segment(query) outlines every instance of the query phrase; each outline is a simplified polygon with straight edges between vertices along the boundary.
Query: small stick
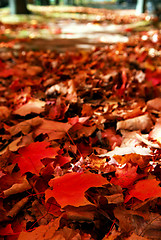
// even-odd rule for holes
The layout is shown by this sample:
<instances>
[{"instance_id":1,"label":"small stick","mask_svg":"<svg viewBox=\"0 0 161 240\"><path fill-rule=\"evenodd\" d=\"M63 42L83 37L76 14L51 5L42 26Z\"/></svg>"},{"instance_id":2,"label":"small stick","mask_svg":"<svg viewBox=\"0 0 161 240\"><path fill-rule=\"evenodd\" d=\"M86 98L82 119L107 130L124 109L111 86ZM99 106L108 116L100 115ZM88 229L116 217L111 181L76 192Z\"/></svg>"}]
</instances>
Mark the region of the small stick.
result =
<instances>
[{"instance_id":1,"label":"small stick","mask_svg":"<svg viewBox=\"0 0 161 240\"><path fill-rule=\"evenodd\" d=\"M28 197L26 197L24 198L15 204L12 209L8 212L7 217L12 218L14 218L19 212L26 204L29 200L31 198Z\"/></svg>"}]
</instances>

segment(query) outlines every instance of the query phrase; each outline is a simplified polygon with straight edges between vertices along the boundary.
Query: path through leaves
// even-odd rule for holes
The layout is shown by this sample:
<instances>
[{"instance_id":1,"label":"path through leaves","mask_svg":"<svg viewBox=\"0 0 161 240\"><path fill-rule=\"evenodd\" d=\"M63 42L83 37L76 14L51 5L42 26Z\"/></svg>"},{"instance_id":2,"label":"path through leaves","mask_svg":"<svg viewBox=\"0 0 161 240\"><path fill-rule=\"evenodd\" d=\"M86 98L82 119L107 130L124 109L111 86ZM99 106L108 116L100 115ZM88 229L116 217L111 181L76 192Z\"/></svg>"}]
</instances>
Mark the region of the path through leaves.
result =
<instances>
[{"instance_id":1,"label":"path through leaves","mask_svg":"<svg viewBox=\"0 0 161 240\"><path fill-rule=\"evenodd\" d=\"M0 239L15 240L28 240L83 239L103 240L110 239L161 239L161 170L160 166L161 146L161 90L160 85L161 63L161 35L158 30L135 34L128 42L108 45L103 48L96 48L92 51L80 51L59 53L54 51L31 51L14 49L14 46L1 49L0 56L0 190Z\"/></svg>"}]
</instances>

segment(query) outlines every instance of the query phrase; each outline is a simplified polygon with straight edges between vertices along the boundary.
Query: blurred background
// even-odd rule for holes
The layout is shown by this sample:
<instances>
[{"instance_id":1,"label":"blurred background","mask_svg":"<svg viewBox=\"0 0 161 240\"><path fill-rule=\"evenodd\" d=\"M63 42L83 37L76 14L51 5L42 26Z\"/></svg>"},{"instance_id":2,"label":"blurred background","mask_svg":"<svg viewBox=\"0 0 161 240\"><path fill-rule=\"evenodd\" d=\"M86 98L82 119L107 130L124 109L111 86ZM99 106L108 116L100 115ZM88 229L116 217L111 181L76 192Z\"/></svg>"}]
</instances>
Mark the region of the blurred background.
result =
<instances>
[{"instance_id":1,"label":"blurred background","mask_svg":"<svg viewBox=\"0 0 161 240\"><path fill-rule=\"evenodd\" d=\"M99 8L114 9L134 9L136 8L138 13L142 13L146 11L152 14L160 15L161 4L161 0L0 0L0 9L9 5L12 13L20 13L15 10L21 8L21 12L24 5L28 4L39 5L43 6L48 5L61 5L78 6L82 6ZM17 7L14 6L17 5Z\"/></svg>"}]
</instances>

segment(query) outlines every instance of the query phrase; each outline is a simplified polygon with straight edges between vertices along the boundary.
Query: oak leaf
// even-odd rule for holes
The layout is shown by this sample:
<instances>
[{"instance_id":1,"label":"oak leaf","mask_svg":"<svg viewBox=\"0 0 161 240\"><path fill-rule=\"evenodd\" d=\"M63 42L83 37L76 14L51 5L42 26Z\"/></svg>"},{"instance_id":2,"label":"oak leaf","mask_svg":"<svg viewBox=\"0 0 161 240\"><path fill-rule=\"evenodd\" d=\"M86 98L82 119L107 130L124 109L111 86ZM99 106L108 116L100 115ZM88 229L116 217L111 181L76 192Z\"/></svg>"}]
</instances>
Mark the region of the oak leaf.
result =
<instances>
[{"instance_id":1,"label":"oak leaf","mask_svg":"<svg viewBox=\"0 0 161 240\"><path fill-rule=\"evenodd\" d=\"M49 198L54 197L59 204L60 204L62 208L66 206L67 205L72 205L77 207L80 206L90 204L90 202L86 199L84 195L86 190L87 190L91 187L100 187L105 184L108 184L108 181L100 175L91 173L82 173L72 172L74 173L69 173L64 175L64 176L58 178L52 179L49 182L50 188L51 186L53 190L47 189L45 193L45 196L46 202Z\"/></svg>"}]
</instances>

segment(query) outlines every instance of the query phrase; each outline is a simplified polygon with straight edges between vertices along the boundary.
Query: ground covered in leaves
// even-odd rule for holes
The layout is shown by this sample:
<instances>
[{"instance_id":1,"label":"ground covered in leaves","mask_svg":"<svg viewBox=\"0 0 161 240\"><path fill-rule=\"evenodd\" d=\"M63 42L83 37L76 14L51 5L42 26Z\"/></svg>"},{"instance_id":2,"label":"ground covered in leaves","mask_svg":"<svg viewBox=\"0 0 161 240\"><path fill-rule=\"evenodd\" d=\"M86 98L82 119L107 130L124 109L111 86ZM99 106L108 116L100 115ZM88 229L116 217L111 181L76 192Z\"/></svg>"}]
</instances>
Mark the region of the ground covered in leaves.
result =
<instances>
[{"instance_id":1,"label":"ground covered in leaves","mask_svg":"<svg viewBox=\"0 0 161 240\"><path fill-rule=\"evenodd\" d=\"M91 51L80 51L59 53L55 51L31 51L14 49L14 43L3 45L0 54L0 191L0 239L15 240L43 240L91 240L122 239L153 240L161 238L161 171L160 165L161 147L161 40L160 31L154 30L133 35L128 42L109 45L102 48L96 48Z\"/></svg>"}]
</instances>

